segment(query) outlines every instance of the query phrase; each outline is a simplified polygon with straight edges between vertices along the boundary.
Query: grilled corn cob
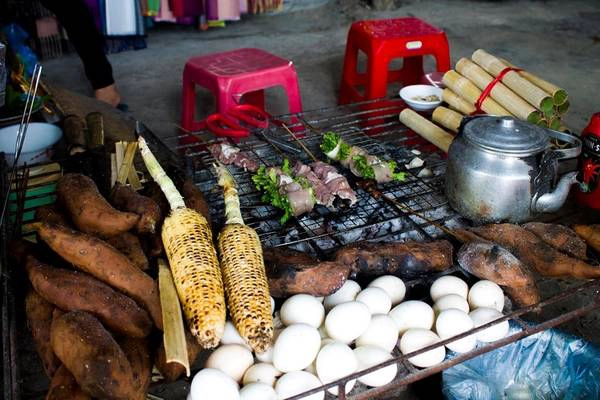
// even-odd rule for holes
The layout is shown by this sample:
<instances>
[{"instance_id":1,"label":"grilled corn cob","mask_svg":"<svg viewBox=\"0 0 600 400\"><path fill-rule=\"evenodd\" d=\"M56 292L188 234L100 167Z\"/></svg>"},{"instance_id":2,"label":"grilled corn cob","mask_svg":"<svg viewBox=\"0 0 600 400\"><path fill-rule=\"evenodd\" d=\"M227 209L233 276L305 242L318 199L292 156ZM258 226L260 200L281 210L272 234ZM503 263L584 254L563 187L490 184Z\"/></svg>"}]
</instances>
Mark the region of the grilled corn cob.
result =
<instances>
[{"instance_id":1,"label":"grilled corn cob","mask_svg":"<svg viewBox=\"0 0 600 400\"><path fill-rule=\"evenodd\" d=\"M217 346L224 331L226 311L222 278L216 251L212 241L212 233L209 225L205 218L194 210L186 208L184 200L149 149L144 139L140 137L138 141L145 164L152 177L160 186L170 204L171 212L164 220L161 235L180 301L191 332L203 348L212 348Z\"/></svg>"},{"instance_id":2,"label":"grilled corn cob","mask_svg":"<svg viewBox=\"0 0 600 400\"><path fill-rule=\"evenodd\" d=\"M221 259L221 267L226 293L229 312L233 322L239 333L257 353L261 353L268 349L272 342L273 336L273 323L268 282L265 270L260 240L256 232L245 224L241 215L239 199L234 179L223 165L216 166L220 184L224 190L226 223L219 235L218 246Z\"/></svg>"}]
</instances>

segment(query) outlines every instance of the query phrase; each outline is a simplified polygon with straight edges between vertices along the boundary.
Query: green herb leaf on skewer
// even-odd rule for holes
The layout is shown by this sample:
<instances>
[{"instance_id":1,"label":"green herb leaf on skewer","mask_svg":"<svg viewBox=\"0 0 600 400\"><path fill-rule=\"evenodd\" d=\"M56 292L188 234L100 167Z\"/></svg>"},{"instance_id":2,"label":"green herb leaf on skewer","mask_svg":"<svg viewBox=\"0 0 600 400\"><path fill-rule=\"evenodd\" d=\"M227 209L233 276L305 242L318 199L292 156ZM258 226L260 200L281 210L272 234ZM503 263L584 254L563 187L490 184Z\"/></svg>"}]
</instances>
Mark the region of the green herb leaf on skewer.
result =
<instances>
[{"instance_id":1,"label":"green herb leaf on skewer","mask_svg":"<svg viewBox=\"0 0 600 400\"><path fill-rule=\"evenodd\" d=\"M375 179L375 174L373 169L368 163L366 157L361 155L353 156L353 160L355 161L355 168L361 177L367 179Z\"/></svg>"},{"instance_id":2,"label":"green herb leaf on skewer","mask_svg":"<svg viewBox=\"0 0 600 400\"><path fill-rule=\"evenodd\" d=\"M338 154L337 159L341 161L347 159L349 155L351 150L351 146L346 143L342 141L340 144L340 148Z\"/></svg>"},{"instance_id":3,"label":"green herb leaf on skewer","mask_svg":"<svg viewBox=\"0 0 600 400\"><path fill-rule=\"evenodd\" d=\"M339 135L338 135L333 132L329 131L329 132L324 133L322 142L320 146L321 150L322 150L326 153L328 153L335 149L335 148L338 144L338 143L341 139Z\"/></svg>"},{"instance_id":4,"label":"green herb leaf on skewer","mask_svg":"<svg viewBox=\"0 0 600 400\"><path fill-rule=\"evenodd\" d=\"M396 166L397 168L397 163L393 160L388 162L388 165L392 176L394 180L399 181L404 181L406 178L406 173L404 172L395 172Z\"/></svg>"},{"instance_id":5,"label":"green herb leaf on skewer","mask_svg":"<svg viewBox=\"0 0 600 400\"><path fill-rule=\"evenodd\" d=\"M293 215L293 211L289 199L285 196L279 193L279 189L277 183L277 175L273 169L269 169L267 174L267 169L262 165L252 179L257 189L264 192L261 198L263 202L268 203L284 211L284 215L280 219L280 223L283 224Z\"/></svg>"}]
</instances>

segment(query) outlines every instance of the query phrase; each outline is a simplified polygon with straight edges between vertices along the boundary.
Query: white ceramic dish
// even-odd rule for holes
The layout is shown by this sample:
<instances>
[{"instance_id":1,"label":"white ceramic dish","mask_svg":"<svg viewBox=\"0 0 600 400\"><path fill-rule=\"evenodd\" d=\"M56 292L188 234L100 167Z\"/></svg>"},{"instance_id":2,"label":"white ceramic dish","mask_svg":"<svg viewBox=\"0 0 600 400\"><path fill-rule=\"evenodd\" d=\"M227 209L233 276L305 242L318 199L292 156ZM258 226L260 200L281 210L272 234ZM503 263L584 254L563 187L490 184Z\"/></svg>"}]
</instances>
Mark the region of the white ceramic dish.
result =
<instances>
[{"instance_id":1,"label":"white ceramic dish","mask_svg":"<svg viewBox=\"0 0 600 400\"><path fill-rule=\"evenodd\" d=\"M53 147L62 137L62 131L58 126L46 123L36 123L34 122L29 124L22 150L19 160L18 165L39 163L49 161L54 151ZM14 158L16 137L19 128L18 124L0 129L0 152L4 152L7 163L12 166Z\"/></svg>"},{"instance_id":2,"label":"white ceramic dish","mask_svg":"<svg viewBox=\"0 0 600 400\"><path fill-rule=\"evenodd\" d=\"M403 101L411 108L417 111L425 111L432 110L441 104L442 100L442 89L431 85L410 85L401 89L399 94ZM438 97L439 101L428 102L426 101L414 100L415 97L424 97L434 95Z\"/></svg>"}]
</instances>

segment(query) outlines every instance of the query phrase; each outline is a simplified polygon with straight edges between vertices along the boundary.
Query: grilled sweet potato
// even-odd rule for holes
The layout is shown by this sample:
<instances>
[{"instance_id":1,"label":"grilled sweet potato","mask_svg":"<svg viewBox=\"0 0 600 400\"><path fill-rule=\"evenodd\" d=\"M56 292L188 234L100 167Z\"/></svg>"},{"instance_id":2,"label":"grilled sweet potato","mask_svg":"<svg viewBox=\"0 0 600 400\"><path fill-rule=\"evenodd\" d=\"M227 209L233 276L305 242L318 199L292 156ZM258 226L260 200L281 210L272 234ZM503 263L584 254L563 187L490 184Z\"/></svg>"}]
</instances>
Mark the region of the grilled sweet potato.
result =
<instances>
[{"instance_id":1,"label":"grilled sweet potato","mask_svg":"<svg viewBox=\"0 0 600 400\"><path fill-rule=\"evenodd\" d=\"M74 174L70 173L63 176L59 181L57 185L58 198L69 213L71 219L76 227L83 232L96 235L103 237L110 237L130 230L137 224L140 218L137 214L119 211L113 208L99 192L97 186L91 178L80 174Z\"/></svg>"},{"instance_id":2,"label":"grilled sweet potato","mask_svg":"<svg viewBox=\"0 0 600 400\"><path fill-rule=\"evenodd\" d=\"M52 324L51 343L56 355L72 374L81 388L93 397L126 400L131 399L131 383L133 379L132 369L129 361L115 340L96 318L87 313L78 311L71 311L54 320Z\"/></svg>"},{"instance_id":3,"label":"grilled sweet potato","mask_svg":"<svg viewBox=\"0 0 600 400\"><path fill-rule=\"evenodd\" d=\"M126 232L106 239L106 242L122 253L138 268L142 270L147 270L149 267L149 262L142 248L139 238L130 232Z\"/></svg>"},{"instance_id":4,"label":"grilled sweet potato","mask_svg":"<svg viewBox=\"0 0 600 400\"><path fill-rule=\"evenodd\" d=\"M45 400L92 400L92 397L82 390L69 370L62 364L51 380L49 389Z\"/></svg>"},{"instance_id":5,"label":"grilled sweet potato","mask_svg":"<svg viewBox=\"0 0 600 400\"><path fill-rule=\"evenodd\" d=\"M534 222L523 224L523 228L524 228L532 232L545 242L557 250L565 253L569 256L585 260L588 257L586 256L587 248L586 243L571 229L562 225Z\"/></svg>"},{"instance_id":6,"label":"grilled sweet potato","mask_svg":"<svg viewBox=\"0 0 600 400\"><path fill-rule=\"evenodd\" d=\"M336 262L324 261L317 260L306 254L287 249L274 248L276 249L267 249L263 252L266 272L269 280L270 294L274 297L280 298L302 293L317 296L327 296L339 289L347 279L350 272L350 267Z\"/></svg>"},{"instance_id":7,"label":"grilled sweet potato","mask_svg":"<svg viewBox=\"0 0 600 400\"><path fill-rule=\"evenodd\" d=\"M183 184L181 186L181 192L184 198L185 203L187 207L193 209L205 217L209 224L210 227L211 223L211 217L209 207L207 202L203 194L197 186L189 178L184 180Z\"/></svg>"},{"instance_id":8,"label":"grilled sweet potato","mask_svg":"<svg viewBox=\"0 0 600 400\"><path fill-rule=\"evenodd\" d=\"M57 203L47 205L39 206L35 211L35 218L42 222L53 223L65 226L70 227L72 226L66 215L59 207Z\"/></svg>"},{"instance_id":9,"label":"grilled sweet potato","mask_svg":"<svg viewBox=\"0 0 600 400\"><path fill-rule=\"evenodd\" d=\"M484 238L495 242L506 248L524 263L531 268L543 276L588 279L596 278L600 277L600 267L594 267L578 259L566 256L553 248L533 233L517 225L509 224L491 224L476 228L472 228L472 231Z\"/></svg>"},{"instance_id":10,"label":"grilled sweet potato","mask_svg":"<svg viewBox=\"0 0 600 400\"><path fill-rule=\"evenodd\" d=\"M574 230L588 245L598 252L600 252L600 225L575 225Z\"/></svg>"},{"instance_id":11,"label":"grilled sweet potato","mask_svg":"<svg viewBox=\"0 0 600 400\"><path fill-rule=\"evenodd\" d=\"M133 337L146 337L152 329L152 322L145 310L141 308L129 297L117 292L107 285L84 273L52 267L42 263L30 255L25 263L28 276L37 293L47 301L66 311L86 311L98 318L105 326L117 333Z\"/></svg>"},{"instance_id":12,"label":"grilled sweet potato","mask_svg":"<svg viewBox=\"0 0 600 400\"><path fill-rule=\"evenodd\" d=\"M147 234L154 234L158 225L162 220L162 213L158 204L150 198L137 193L134 189L129 186L116 183L111 194L111 201L119 210L126 211L139 215L139 220L136 226L136 230L140 233Z\"/></svg>"},{"instance_id":13,"label":"grilled sweet potato","mask_svg":"<svg viewBox=\"0 0 600 400\"><path fill-rule=\"evenodd\" d=\"M130 391L132 394L130 398L132 400L145 400L146 396L146 393L151 381L152 371L152 361L150 355L150 350L147 341L143 339L124 338L118 341L120 346L130 363L133 375L133 379L131 382L131 387Z\"/></svg>"},{"instance_id":14,"label":"grilled sweet potato","mask_svg":"<svg viewBox=\"0 0 600 400\"><path fill-rule=\"evenodd\" d=\"M50 338L52 317L55 306L44 299L34 290L30 288L25 299L25 307L27 320L27 324L30 330L37 351L42 361L47 376L51 378L55 373L60 365L60 361L56 357L50 343Z\"/></svg>"},{"instance_id":15,"label":"grilled sweet potato","mask_svg":"<svg viewBox=\"0 0 600 400\"><path fill-rule=\"evenodd\" d=\"M157 284L152 278L134 266L127 257L102 240L55 224L41 223L38 228L38 236L53 250L66 260L82 271L86 272L129 296L143 305L149 313L157 328L162 329L162 317Z\"/></svg>"},{"instance_id":16,"label":"grilled sweet potato","mask_svg":"<svg viewBox=\"0 0 600 400\"><path fill-rule=\"evenodd\" d=\"M503 287L512 300L520 306L525 306L538 303L540 300L540 296L534 276L527 266L506 249L496 244L485 242L470 242L462 246L457 255L457 259L460 266L466 271L479 278L492 281Z\"/></svg>"},{"instance_id":17,"label":"grilled sweet potato","mask_svg":"<svg viewBox=\"0 0 600 400\"><path fill-rule=\"evenodd\" d=\"M154 363L161 374L165 378L165 382L173 382L180 378L186 372L185 367L178 363L173 362L169 363L166 363L166 355L164 346L164 342L161 341L160 346L156 352ZM201 346L191 333L186 328L186 340L188 356L190 367L194 364L202 350Z\"/></svg>"},{"instance_id":18,"label":"grilled sweet potato","mask_svg":"<svg viewBox=\"0 0 600 400\"><path fill-rule=\"evenodd\" d=\"M408 279L419 277L424 274L442 271L451 267L453 260L453 248L450 242L442 240L427 243L413 242L375 243L361 243L344 247L336 252L335 261L343 265L351 266L354 274L374 275L391 274Z\"/></svg>"}]
</instances>

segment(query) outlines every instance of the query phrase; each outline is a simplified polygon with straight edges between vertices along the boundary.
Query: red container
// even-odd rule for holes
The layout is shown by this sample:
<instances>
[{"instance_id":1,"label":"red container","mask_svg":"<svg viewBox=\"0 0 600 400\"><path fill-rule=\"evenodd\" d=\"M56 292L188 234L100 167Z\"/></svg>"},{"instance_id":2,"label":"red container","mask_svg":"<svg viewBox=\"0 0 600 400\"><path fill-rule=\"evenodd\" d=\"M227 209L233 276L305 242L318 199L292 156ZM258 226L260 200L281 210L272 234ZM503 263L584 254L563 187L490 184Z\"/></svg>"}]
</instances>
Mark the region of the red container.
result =
<instances>
[{"instance_id":1,"label":"red container","mask_svg":"<svg viewBox=\"0 0 600 400\"><path fill-rule=\"evenodd\" d=\"M584 130L581 137L583 144L582 152L579 163L580 173L579 179L582 183L576 190L576 199L579 204L593 209L600 210L600 112L594 113L588 125Z\"/></svg>"}]
</instances>

